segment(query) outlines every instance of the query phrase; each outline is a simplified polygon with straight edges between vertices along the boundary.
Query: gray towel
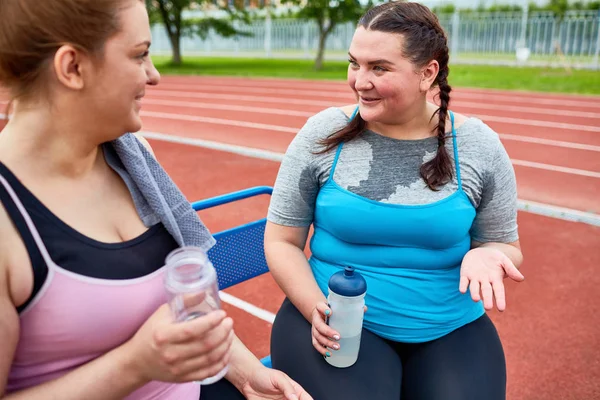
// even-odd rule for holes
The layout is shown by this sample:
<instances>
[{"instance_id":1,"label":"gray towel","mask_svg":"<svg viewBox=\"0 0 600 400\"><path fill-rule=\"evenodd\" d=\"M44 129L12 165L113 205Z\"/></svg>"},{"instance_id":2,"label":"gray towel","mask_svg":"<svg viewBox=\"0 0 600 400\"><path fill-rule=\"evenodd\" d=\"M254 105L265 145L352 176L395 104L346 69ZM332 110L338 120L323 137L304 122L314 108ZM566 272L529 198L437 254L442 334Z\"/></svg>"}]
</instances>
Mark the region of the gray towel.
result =
<instances>
[{"instance_id":1,"label":"gray towel","mask_svg":"<svg viewBox=\"0 0 600 400\"><path fill-rule=\"evenodd\" d=\"M103 146L105 157L108 163L121 177L129 188L138 212L144 224L148 227L161 222L180 246L195 246L207 251L215 244L215 240L192 207L190 203L155 158L133 134L129 133Z\"/></svg>"}]
</instances>

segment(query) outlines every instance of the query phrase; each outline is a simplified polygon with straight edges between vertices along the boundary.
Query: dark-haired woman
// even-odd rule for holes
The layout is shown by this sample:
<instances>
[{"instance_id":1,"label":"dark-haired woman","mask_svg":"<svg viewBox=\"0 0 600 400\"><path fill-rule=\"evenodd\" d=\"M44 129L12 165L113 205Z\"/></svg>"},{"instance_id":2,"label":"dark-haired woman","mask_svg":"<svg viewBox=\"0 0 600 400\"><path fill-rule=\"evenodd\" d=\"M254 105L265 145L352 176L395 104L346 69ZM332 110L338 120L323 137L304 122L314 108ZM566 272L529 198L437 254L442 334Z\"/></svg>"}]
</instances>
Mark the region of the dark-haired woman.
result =
<instances>
[{"instance_id":1,"label":"dark-haired woman","mask_svg":"<svg viewBox=\"0 0 600 400\"><path fill-rule=\"evenodd\" d=\"M499 400L505 398L506 370L503 349L495 327L484 311L493 309L494 299L498 310L505 310L503 278L525 279L517 268L522 262L517 226L516 189L514 170L497 134L481 121L449 111L450 94L447 39L435 15L418 3L390 2L371 9L360 20L349 50L348 82L359 104L340 108L329 108L310 118L292 142L281 165L270 206L264 245L271 272L287 297L277 315L272 332L272 357L274 366L286 372L320 400ZM350 264L367 279L366 313L358 362L347 369L336 369L322 360L339 349L339 335L325 324L324 317L332 314L325 301L329 276ZM314 229L308 261L303 252L311 224ZM439 90L439 106L428 102L427 95L433 89Z\"/></svg>"},{"instance_id":2,"label":"dark-haired woman","mask_svg":"<svg viewBox=\"0 0 600 400\"><path fill-rule=\"evenodd\" d=\"M0 135L0 398L8 400L34 399L221 400L311 400L310 396L286 375L263 366L234 334L232 320L219 310L191 321L174 324L164 291L164 257L183 244L209 249L215 242L190 205L153 156L149 144L130 133L141 129L140 108L146 87L158 84L160 77L149 56L151 36L147 11L143 0L0 0L0 86L8 88L14 103L12 117ZM214 375L229 364L227 378L202 389L194 382Z\"/></svg>"}]
</instances>

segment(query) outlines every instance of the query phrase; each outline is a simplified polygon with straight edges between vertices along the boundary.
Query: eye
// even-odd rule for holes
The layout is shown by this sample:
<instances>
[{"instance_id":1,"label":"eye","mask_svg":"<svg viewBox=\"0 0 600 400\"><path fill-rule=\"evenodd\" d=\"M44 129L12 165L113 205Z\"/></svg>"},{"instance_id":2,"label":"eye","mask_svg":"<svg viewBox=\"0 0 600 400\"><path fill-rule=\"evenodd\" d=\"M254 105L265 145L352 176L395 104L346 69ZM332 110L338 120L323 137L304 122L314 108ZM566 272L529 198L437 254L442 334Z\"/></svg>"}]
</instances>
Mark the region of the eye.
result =
<instances>
[{"instance_id":1,"label":"eye","mask_svg":"<svg viewBox=\"0 0 600 400\"><path fill-rule=\"evenodd\" d=\"M373 69L378 72L383 72L387 71L387 69L383 67L379 66L375 66Z\"/></svg>"},{"instance_id":2,"label":"eye","mask_svg":"<svg viewBox=\"0 0 600 400\"><path fill-rule=\"evenodd\" d=\"M358 67L358 63L354 60L352 59L348 59L349 64L354 68L357 68Z\"/></svg>"},{"instance_id":3,"label":"eye","mask_svg":"<svg viewBox=\"0 0 600 400\"><path fill-rule=\"evenodd\" d=\"M139 57L136 57L142 60L149 56L149 51L145 51L145 52L137 56Z\"/></svg>"}]
</instances>

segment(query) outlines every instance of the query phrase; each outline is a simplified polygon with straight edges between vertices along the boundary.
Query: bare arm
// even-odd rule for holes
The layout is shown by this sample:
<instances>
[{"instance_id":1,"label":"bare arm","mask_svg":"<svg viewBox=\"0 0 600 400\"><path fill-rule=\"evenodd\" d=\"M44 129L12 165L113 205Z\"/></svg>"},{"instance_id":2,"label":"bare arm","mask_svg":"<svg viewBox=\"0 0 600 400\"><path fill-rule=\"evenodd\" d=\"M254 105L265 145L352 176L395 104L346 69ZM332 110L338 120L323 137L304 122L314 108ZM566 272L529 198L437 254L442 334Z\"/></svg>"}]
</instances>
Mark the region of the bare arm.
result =
<instances>
[{"instance_id":1,"label":"bare arm","mask_svg":"<svg viewBox=\"0 0 600 400\"><path fill-rule=\"evenodd\" d=\"M265 233L265 254L272 276L290 300L309 322L312 318L312 312L317 303L326 301L315 280L303 250L308 236L309 227L289 227L267 222Z\"/></svg>"},{"instance_id":2,"label":"bare arm","mask_svg":"<svg viewBox=\"0 0 600 400\"><path fill-rule=\"evenodd\" d=\"M125 349L120 347L69 373L58 379L21 391L4 396L4 400L32 400L36 399L45 400L66 400L87 399L91 400L112 399L121 399L146 383L131 370L131 361Z\"/></svg>"},{"instance_id":3,"label":"bare arm","mask_svg":"<svg viewBox=\"0 0 600 400\"><path fill-rule=\"evenodd\" d=\"M250 380L250 374L260 368L264 368L262 364L239 339L235 335L232 347L232 354L230 360L229 369L225 379L229 380L241 393L245 384Z\"/></svg>"}]
</instances>

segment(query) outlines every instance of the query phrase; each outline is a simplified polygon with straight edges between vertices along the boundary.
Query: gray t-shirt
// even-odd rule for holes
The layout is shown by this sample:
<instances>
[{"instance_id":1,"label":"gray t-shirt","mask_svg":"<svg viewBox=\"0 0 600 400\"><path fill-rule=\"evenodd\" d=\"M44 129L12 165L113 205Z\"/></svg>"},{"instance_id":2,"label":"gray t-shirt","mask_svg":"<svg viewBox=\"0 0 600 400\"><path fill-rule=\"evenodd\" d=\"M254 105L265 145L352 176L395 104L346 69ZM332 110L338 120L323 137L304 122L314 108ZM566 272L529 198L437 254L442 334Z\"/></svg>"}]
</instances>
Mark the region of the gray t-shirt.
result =
<instances>
[{"instance_id":1,"label":"gray t-shirt","mask_svg":"<svg viewBox=\"0 0 600 400\"><path fill-rule=\"evenodd\" d=\"M437 191L429 190L419 174L420 166L435 155L437 148L437 137L415 140L400 140L387 137L367 130L357 138L344 144L332 179L344 189L369 199L392 204L425 204L437 201L454 193L458 187L456 171L454 167L453 180ZM469 117L456 131L459 163L463 189L476 209L476 215L471 231L472 239L479 242L497 242L508 243L518 240L517 221L517 197L515 175L511 162L497 134L479 119ZM324 154L315 154L322 149L318 142L346 125L349 119L341 109L332 107L322 111L310 118L291 143L282 162L276 181L268 213L268 220L279 225L298 227L309 226L313 221L315 202L319 190L328 179L335 155L336 148ZM454 151L452 138L447 138L446 147L454 165Z\"/></svg>"}]
</instances>

